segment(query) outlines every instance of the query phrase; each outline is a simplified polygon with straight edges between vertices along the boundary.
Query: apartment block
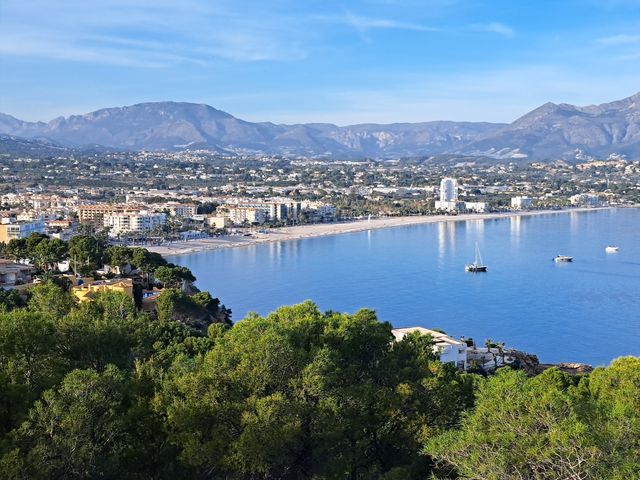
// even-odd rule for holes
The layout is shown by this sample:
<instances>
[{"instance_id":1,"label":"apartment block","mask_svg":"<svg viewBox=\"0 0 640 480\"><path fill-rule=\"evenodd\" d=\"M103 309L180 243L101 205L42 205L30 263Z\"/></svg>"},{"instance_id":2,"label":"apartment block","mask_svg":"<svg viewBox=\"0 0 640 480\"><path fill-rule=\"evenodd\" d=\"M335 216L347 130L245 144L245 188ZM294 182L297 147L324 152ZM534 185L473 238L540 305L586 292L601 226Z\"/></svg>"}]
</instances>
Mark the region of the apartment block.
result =
<instances>
[{"instance_id":1,"label":"apartment block","mask_svg":"<svg viewBox=\"0 0 640 480\"><path fill-rule=\"evenodd\" d=\"M148 231L162 225L166 222L166 215L163 213L156 213L145 211L139 211L134 213L120 213L108 214L103 216L103 226L109 228L109 236L116 236L129 233L138 233Z\"/></svg>"},{"instance_id":2,"label":"apartment block","mask_svg":"<svg viewBox=\"0 0 640 480\"><path fill-rule=\"evenodd\" d=\"M9 218L3 218L0 224L0 243L7 243L11 240L25 238L34 233L38 233L45 234L45 222L41 220L22 222L13 220Z\"/></svg>"}]
</instances>

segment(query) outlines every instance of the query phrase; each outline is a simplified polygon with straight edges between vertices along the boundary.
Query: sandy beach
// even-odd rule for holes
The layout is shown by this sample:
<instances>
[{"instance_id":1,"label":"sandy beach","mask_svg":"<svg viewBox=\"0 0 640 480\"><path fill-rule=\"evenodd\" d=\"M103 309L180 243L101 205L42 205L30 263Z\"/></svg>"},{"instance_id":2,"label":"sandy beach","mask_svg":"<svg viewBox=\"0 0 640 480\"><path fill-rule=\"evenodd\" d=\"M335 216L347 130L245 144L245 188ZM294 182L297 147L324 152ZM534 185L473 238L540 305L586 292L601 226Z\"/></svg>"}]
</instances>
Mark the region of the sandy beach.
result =
<instances>
[{"instance_id":1,"label":"sandy beach","mask_svg":"<svg viewBox=\"0 0 640 480\"><path fill-rule=\"evenodd\" d=\"M165 256L184 255L207 250L243 247L270 242L287 241L365 231L376 229L442 222L452 222L471 221L555 214L562 214L606 209L611 207L599 208L575 208L559 210L541 210L517 212L475 214L388 217L354 221L304 225L265 230L269 233L254 233L250 236L223 236L219 237L167 243L162 245L144 247Z\"/></svg>"}]
</instances>

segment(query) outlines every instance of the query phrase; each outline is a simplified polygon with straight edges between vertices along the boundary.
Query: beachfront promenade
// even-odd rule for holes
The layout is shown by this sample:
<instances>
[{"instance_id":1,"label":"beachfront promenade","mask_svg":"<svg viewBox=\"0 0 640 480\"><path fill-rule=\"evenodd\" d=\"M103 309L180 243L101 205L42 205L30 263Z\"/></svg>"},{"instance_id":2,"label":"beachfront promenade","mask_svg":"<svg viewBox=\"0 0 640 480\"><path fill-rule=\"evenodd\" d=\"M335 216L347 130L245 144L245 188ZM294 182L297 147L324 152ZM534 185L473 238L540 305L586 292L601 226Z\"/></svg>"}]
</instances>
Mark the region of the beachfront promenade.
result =
<instances>
[{"instance_id":1,"label":"beachfront promenade","mask_svg":"<svg viewBox=\"0 0 640 480\"><path fill-rule=\"evenodd\" d=\"M559 210L539 210L516 212L476 214L415 216L388 217L342 222L304 225L271 229L264 233L255 233L251 236L224 236L186 241L172 242L157 246L145 246L148 250L159 253L164 256L179 255L184 255L207 250L242 247L271 242L286 241L325 236L359 232L376 229L442 222L451 222L470 221L554 214L562 214L606 209L611 207L602 207L598 208L571 208Z\"/></svg>"}]
</instances>

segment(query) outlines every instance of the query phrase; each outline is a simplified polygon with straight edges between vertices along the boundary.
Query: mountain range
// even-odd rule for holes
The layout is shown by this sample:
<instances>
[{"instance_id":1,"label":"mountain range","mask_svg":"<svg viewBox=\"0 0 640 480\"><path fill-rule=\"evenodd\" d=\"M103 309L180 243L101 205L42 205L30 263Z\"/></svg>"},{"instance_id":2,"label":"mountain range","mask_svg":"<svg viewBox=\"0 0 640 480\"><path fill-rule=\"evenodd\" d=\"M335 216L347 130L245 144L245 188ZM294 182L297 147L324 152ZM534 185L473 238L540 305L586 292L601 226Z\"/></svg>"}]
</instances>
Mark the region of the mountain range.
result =
<instances>
[{"instance_id":1,"label":"mountain range","mask_svg":"<svg viewBox=\"0 0 640 480\"><path fill-rule=\"evenodd\" d=\"M345 158L373 157L378 158L427 156L449 154L480 156L504 159L539 160L573 159L588 156L602 158L614 154L623 154L635 159L640 158L640 93L624 99L608 103L583 107L566 104L547 103L509 124L478 122L435 121L418 123L370 124L343 126L325 123L294 124L289 125L266 122L249 122L207 105L181 102L143 103L125 107L106 108L82 115L59 117L47 123L23 121L6 114L0 115L0 143L25 144L21 139L43 143L46 147L93 148L98 146L131 151L203 149L224 153L257 153Z\"/></svg>"}]
</instances>

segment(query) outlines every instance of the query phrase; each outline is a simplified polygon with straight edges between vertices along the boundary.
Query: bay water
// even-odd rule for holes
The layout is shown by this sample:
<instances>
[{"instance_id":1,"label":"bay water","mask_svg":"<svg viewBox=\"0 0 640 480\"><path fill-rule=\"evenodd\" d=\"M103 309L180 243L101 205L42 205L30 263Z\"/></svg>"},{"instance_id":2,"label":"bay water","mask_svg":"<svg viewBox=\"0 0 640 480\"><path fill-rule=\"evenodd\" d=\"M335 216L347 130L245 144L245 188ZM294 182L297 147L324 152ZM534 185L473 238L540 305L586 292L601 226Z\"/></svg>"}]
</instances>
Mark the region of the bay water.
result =
<instances>
[{"instance_id":1,"label":"bay water","mask_svg":"<svg viewBox=\"0 0 640 480\"><path fill-rule=\"evenodd\" d=\"M233 311L233 321L241 320L250 310L265 315L278 307L311 299L323 310L353 312L364 307L376 310L379 319L398 327L417 326L442 329L454 337L473 337L479 345L489 338L537 355L544 362L571 361L602 365L621 355L640 355L640 210L629 208L426 224L400 227L202 252L169 258L173 262L188 267L195 273L199 289L210 291ZM476 242L488 269L486 273L466 273L463 265L473 260ZM552 258L558 254L574 256L573 263L557 264ZM614 255L604 252L607 245L619 245L620 251Z\"/></svg>"}]
</instances>

